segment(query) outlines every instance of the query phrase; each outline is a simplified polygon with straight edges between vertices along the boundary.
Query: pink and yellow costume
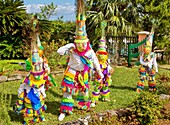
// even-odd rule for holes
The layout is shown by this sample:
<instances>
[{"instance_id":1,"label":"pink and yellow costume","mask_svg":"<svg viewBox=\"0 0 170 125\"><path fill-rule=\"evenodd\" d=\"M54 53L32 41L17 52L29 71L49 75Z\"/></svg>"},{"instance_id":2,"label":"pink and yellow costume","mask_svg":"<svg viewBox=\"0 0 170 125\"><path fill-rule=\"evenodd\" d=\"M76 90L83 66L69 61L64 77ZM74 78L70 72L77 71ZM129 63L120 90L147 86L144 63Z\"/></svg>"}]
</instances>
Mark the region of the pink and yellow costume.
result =
<instances>
[{"instance_id":1,"label":"pink and yellow costume","mask_svg":"<svg viewBox=\"0 0 170 125\"><path fill-rule=\"evenodd\" d=\"M152 44L153 34L150 35L148 40L144 46L144 50L142 54L141 52L140 59L140 63L141 65L139 70L140 78L140 79L137 84L137 92L139 92L144 89L144 84L147 79L148 83L149 91L154 91L156 90L156 86L155 73L158 72L158 68L156 58L156 54L153 52L151 52Z\"/></svg>"},{"instance_id":2,"label":"pink and yellow costume","mask_svg":"<svg viewBox=\"0 0 170 125\"><path fill-rule=\"evenodd\" d=\"M59 121L63 120L65 116L65 114L71 114L73 113L73 109L74 101L72 97L76 92L76 99L78 103L78 108L83 109L88 109L90 108L89 91L89 82L88 84L89 79L89 75L88 71L94 66L101 77L103 77L98 60L94 52L90 46L90 43L88 38L87 37L85 26L85 15L79 12L76 27L77 25L76 37L74 41L74 43L70 43L64 46L59 48L57 52L61 55L64 55L69 53L69 60L67 68L65 71L63 81L62 79L61 87L63 91L63 98L61 99L61 103ZM81 1L81 5L83 4L83 0L80 0L79 5Z\"/></svg>"}]
</instances>

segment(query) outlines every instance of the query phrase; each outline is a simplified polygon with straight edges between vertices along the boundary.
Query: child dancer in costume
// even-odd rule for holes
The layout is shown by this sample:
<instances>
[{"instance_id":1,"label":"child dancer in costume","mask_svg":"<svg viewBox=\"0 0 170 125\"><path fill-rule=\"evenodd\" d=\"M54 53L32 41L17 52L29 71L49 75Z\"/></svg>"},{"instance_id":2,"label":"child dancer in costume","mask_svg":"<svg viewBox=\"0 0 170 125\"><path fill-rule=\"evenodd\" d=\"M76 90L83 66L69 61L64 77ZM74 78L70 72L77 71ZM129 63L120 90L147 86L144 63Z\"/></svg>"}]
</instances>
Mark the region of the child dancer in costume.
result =
<instances>
[{"instance_id":1,"label":"child dancer in costume","mask_svg":"<svg viewBox=\"0 0 170 125\"><path fill-rule=\"evenodd\" d=\"M68 64L68 66L64 74L64 77L61 84L61 87L63 91L63 97L61 100L60 114L58 118L60 122L61 121L63 120L66 114L72 114L74 101L72 97L73 94L77 93L76 99L78 102L78 108L81 109L89 109L90 107L89 94L89 88L88 79L89 77L88 72L90 68L95 67L100 77L103 78L103 74L102 74L98 60L94 52L90 46L90 43L88 38L87 37L85 25L85 17L83 7L84 3L83 0L78 0L78 14L76 28L76 37L74 41L74 43L70 43L60 48L59 48L57 52L61 55L70 54L70 58Z\"/></svg>"},{"instance_id":2,"label":"child dancer in costume","mask_svg":"<svg viewBox=\"0 0 170 125\"><path fill-rule=\"evenodd\" d=\"M44 55L43 49L44 51L43 45L42 47L38 34L37 36L37 44L39 48L38 53L40 57L41 61L42 59L43 65L43 70L47 71L45 72L44 73L44 80L46 80L45 85L45 89L48 90L52 85L53 84L55 86L57 86L56 81L55 83L54 79L50 73L50 67L48 65L48 61L46 57ZM26 65L23 67L27 70L25 71L30 71L31 69L31 61L29 57L25 62L26 62Z\"/></svg>"},{"instance_id":3,"label":"child dancer in costume","mask_svg":"<svg viewBox=\"0 0 170 125\"><path fill-rule=\"evenodd\" d=\"M158 68L156 58L156 54L153 52L151 52L152 47L153 35L154 34L150 34L150 35L147 40L145 46L144 44L144 49L142 54L141 52L140 58L140 62L141 66L139 70L140 78L140 79L137 84L137 92L139 92L144 89L144 83L146 79L148 81L149 91L155 91L156 89L155 73L158 72Z\"/></svg>"},{"instance_id":4,"label":"child dancer in costume","mask_svg":"<svg viewBox=\"0 0 170 125\"><path fill-rule=\"evenodd\" d=\"M23 124L30 124L43 121L45 120L43 112L47 109L47 107L44 102L44 100L46 96L45 90L46 74L50 72L50 70L47 63L41 56L41 54L42 54L40 50L43 48L39 42L37 47L35 39L36 41L37 36L35 36L36 34L33 36L32 35L31 49L30 68L30 72L26 78L22 81L19 89L18 90L18 95L19 99L16 103L15 111L18 113L22 113L24 118L24 120Z\"/></svg>"},{"instance_id":5,"label":"child dancer in costume","mask_svg":"<svg viewBox=\"0 0 170 125\"><path fill-rule=\"evenodd\" d=\"M98 74L95 73L94 87L94 91L92 93L92 102L91 106L94 107L98 101L100 96L101 96L101 100L106 101L110 101L110 96L109 98L110 92L110 91L108 87L109 87L112 82L110 73L114 72L113 71L112 67L109 65L108 58L108 54L106 50L106 40L104 38L105 36L104 29L106 26L106 22L102 21L104 22L101 22L102 34L102 38L100 40L99 44L99 48L97 52L96 53L98 59L100 64L100 67L104 76L104 78L100 78L98 75Z\"/></svg>"}]
</instances>

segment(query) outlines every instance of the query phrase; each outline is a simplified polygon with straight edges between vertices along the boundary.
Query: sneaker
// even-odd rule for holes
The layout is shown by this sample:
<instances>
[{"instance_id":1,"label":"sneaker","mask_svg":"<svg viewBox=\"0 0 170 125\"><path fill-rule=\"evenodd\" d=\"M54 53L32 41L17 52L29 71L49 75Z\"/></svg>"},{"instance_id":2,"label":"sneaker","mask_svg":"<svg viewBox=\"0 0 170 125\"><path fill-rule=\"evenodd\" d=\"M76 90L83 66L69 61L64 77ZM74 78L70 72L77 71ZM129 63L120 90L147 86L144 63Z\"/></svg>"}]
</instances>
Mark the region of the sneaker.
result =
<instances>
[{"instance_id":1,"label":"sneaker","mask_svg":"<svg viewBox=\"0 0 170 125\"><path fill-rule=\"evenodd\" d=\"M158 88L149 88L149 92L155 92L157 89Z\"/></svg>"},{"instance_id":2,"label":"sneaker","mask_svg":"<svg viewBox=\"0 0 170 125\"><path fill-rule=\"evenodd\" d=\"M42 122L47 120L44 118L43 117Z\"/></svg>"},{"instance_id":3,"label":"sneaker","mask_svg":"<svg viewBox=\"0 0 170 125\"><path fill-rule=\"evenodd\" d=\"M63 113L61 113L58 118L59 121L61 121L65 118L65 114Z\"/></svg>"},{"instance_id":4,"label":"sneaker","mask_svg":"<svg viewBox=\"0 0 170 125\"><path fill-rule=\"evenodd\" d=\"M106 102L110 102L110 99L106 98L103 100Z\"/></svg>"},{"instance_id":5,"label":"sneaker","mask_svg":"<svg viewBox=\"0 0 170 125\"><path fill-rule=\"evenodd\" d=\"M140 93L141 90L138 88L136 90L137 93Z\"/></svg>"},{"instance_id":6,"label":"sneaker","mask_svg":"<svg viewBox=\"0 0 170 125\"><path fill-rule=\"evenodd\" d=\"M95 107L95 103L91 103L90 107Z\"/></svg>"}]
</instances>

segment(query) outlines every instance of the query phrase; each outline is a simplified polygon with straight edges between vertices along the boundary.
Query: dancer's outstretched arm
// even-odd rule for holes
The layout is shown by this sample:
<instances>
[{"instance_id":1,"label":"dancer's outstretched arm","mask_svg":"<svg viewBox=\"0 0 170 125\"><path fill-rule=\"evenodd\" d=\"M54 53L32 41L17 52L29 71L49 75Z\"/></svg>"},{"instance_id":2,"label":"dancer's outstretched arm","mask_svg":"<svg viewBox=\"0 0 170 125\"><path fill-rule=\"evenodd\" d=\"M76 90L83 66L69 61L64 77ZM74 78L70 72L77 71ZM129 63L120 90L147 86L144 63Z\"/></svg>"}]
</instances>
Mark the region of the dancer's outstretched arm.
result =
<instances>
[{"instance_id":1,"label":"dancer's outstretched arm","mask_svg":"<svg viewBox=\"0 0 170 125\"><path fill-rule=\"evenodd\" d=\"M94 68L95 68L97 72L101 79L102 77L103 79L104 75L102 73L98 59L96 56L96 55L92 49L92 51L93 62Z\"/></svg>"},{"instance_id":2,"label":"dancer's outstretched arm","mask_svg":"<svg viewBox=\"0 0 170 125\"><path fill-rule=\"evenodd\" d=\"M58 53L61 55L65 55L69 53L70 49L75 48L75 47L74 43L68 43L70 44L65 44L67 45L61 47L57 50L57 54Z\"/></svg>"}]
</instances>

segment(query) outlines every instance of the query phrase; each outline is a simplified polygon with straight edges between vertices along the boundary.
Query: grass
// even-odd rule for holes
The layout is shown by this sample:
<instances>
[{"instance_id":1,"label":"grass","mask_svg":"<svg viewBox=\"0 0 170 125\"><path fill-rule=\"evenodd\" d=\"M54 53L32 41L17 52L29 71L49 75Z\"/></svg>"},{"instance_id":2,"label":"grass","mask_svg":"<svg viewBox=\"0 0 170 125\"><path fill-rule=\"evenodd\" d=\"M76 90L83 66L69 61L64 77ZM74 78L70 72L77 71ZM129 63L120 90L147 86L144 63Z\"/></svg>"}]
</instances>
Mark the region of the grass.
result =
<instances>
[{"instance_id":1,"label":"grass","mask_svg":"<svg viewBox=\"0 0 170 125\"><path fill-rule=\"evenodd\" d=\"M99 102L99 103L96 107L91 109L91 111L87 112L74 108L73 115L66 116L66 117L63 122L59 122L58 119L60 103L60 101L62 97L62 92L60 89L60 84L63 77L64 76L60 74L55 76L55 79L58 85L57 87L53 87L47 91L46 92L47 96L45 100L45 102L47 105L47 110L45 114L46 121L38 124L40 125L48 125L46 124L55 125L61 123L62 123L75 120L81 117L83 117L94 112L103 112L107 110L123 108L123 107L127 107L131 104L133 100L137 98L138 94L134 91L136 87L136 84L138 80L138 67L131 68L121 67L114 67L115 72L113 73L112 78L113 82L111 86L110 87L111 93L110 98L111 96L111 101L109 102ZM4 93L11 94L12 96L12 104L10 107L9 113L11 120L11 124L14 125L21 125L22 123L22 116L20 115L15 114L12 110L12 105L16 102L18 98L17 95L17 91L20 85L21 80L17 81L14 81L1 83L0 86L0 93ZM163 69L159 69L159 73L162 74L170 75L170 71ZM90 97L93 88L90 82L91 87L90 92ZM156 74L156 78L160 77ZM158 87L162 85L158 83ZM16 68L14 65L14 69Z\"/></svg>"},{"instance_id":2,"label":"grass","mask_svg":"<svg viewBox=\"0 0 170 125\"><path fill-rule=\"evenodd\" d=\"M21 62L24 62L24 60L0 60L0 69L4 69L5 71L4 75L10 75L13 71L17 70L24 71L24 68L17 63Z\"/></svg>"}]
</instances>

